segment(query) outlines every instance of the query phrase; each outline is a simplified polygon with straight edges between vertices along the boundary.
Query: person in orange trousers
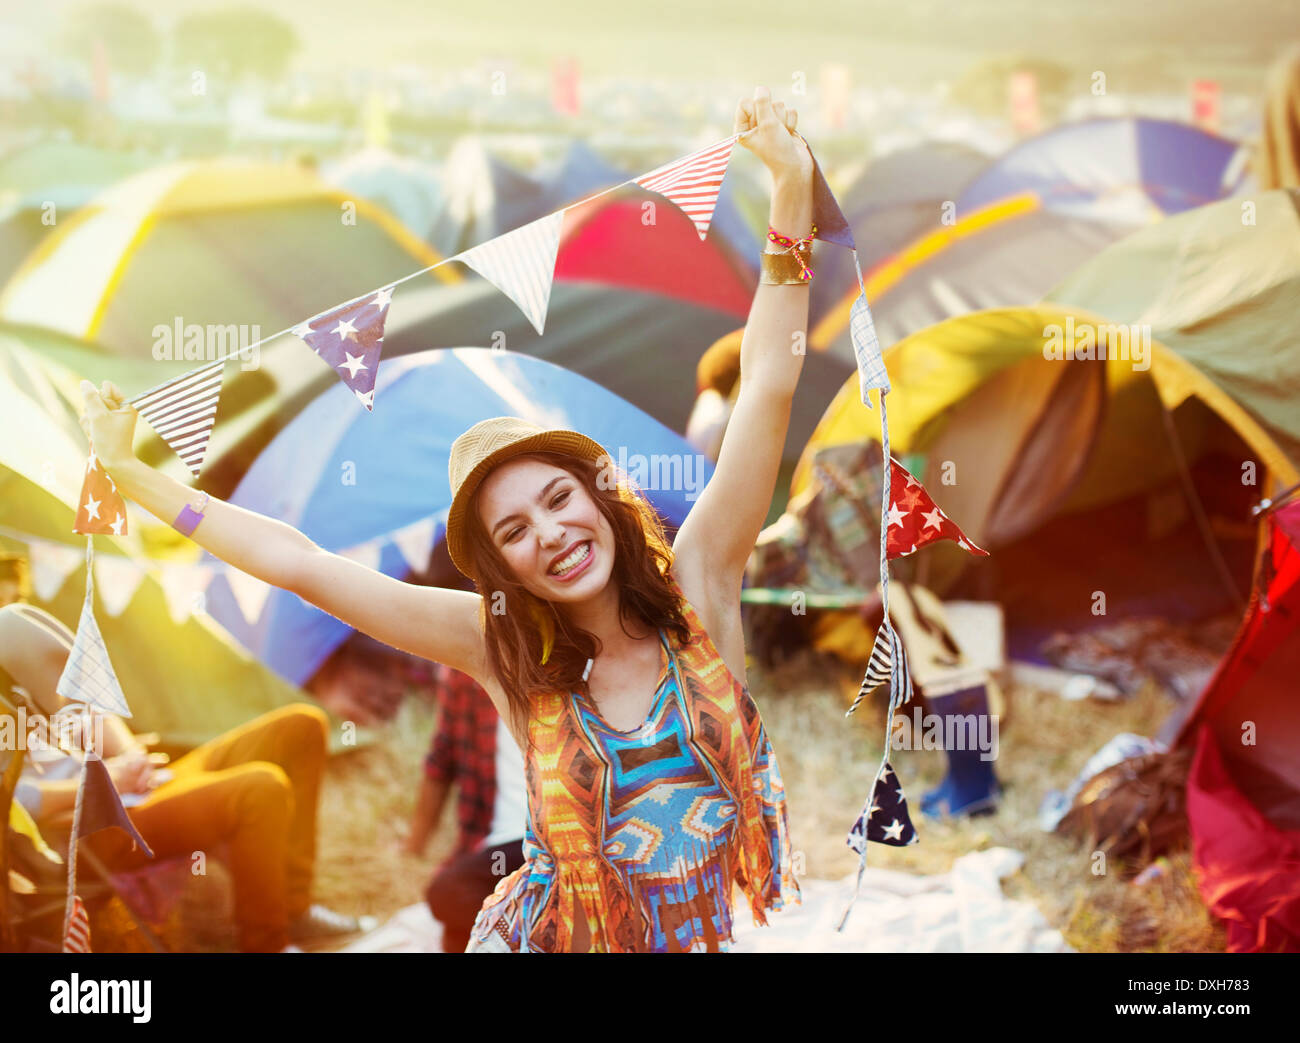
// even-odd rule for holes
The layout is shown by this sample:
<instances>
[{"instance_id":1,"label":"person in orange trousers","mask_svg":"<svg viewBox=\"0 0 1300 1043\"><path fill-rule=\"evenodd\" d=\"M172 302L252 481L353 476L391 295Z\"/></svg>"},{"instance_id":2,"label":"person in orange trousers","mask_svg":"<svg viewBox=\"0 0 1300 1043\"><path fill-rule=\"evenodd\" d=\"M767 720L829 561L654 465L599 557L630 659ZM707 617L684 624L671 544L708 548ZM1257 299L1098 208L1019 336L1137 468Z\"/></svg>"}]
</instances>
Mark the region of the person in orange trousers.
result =
<instances>
[{"instance_id":1,"label":"person in orange trousers","mask_svg":"<svg viewBox=\"0 0 1300 1043\"><path fill-rule=\"evenodd\" d=\"M143 795L129 810L130 819L157 858L223 857L232 876L239 947L245 951L294 951L290 943L363 930L371 918L348 918L310 900L316 845L317 802L327 754L328 718L318 707L296 703L267 713L202 745L162 769L120 717L96 713L102 724L102 757L119 793ZM55 617L32 605L17 603L0 607L0 688L19 690L36 711L57 712L64 701L54 692L75 636ZM79 759L48 749L43 755L33 754L14 795L41 824L69 818L75 801ZM83 838L113 872L131 871L151 862L121 830L105 830Z\"/></svg>"}]
</instances>

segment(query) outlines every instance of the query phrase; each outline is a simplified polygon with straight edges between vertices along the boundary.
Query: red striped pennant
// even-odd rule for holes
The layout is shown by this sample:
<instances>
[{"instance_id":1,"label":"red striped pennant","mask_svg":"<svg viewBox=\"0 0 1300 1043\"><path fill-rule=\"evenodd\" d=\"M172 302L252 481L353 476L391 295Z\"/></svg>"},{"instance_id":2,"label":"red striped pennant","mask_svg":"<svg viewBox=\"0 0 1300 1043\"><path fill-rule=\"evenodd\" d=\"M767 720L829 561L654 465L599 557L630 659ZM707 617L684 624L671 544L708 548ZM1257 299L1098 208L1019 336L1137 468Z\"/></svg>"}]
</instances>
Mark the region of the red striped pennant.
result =
<instances>
[{"instance_id":1,"label":"red striped pennant","mask_svg":"<svg viewBox=\"0 0 1300 1043\"><path fill-rule=\"evenodd\" d=\"M92 953L90 926L87 912L83 903L79 896L73 895L72 907L63 941L62 952L67 953Z\"/></svg>"},{"instance_id":2,"label":"red striped pennant","mask_svg":"<svg viewBox=\"0 0 1300 1043\"><path fill-rule=\"evenodd\" d=\"M680 208L694 223L701 239L706 237L737 134L724 140L636 178L634 183L665 196Z\"/></svg>"}]
</instances>

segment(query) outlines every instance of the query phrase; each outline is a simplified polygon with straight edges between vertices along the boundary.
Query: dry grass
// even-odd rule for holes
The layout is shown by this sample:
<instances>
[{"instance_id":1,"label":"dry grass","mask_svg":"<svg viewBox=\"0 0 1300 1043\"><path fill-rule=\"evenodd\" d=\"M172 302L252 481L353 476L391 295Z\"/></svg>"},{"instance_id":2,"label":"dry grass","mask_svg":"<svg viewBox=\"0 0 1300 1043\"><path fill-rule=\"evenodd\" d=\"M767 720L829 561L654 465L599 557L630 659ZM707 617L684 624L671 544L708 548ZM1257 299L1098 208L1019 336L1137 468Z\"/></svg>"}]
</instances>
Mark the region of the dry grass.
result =
<instances>
[{"instance_id":1,"label":"dry grass","mask_svg":"<svg viewBox=\"0 0 1300 1043\"><path fill-rule=\"evenodd\" d=\"M941 751L896 751L890 755L906 790L922 840L906 849L871 844L869 859L872 866L919 873L945 873L962 853L994 846L1008 846L1026 854L1025 866L1003 884L1009 896L1034 903L1072 946L1083 951L1223 951L1224 933L1207 913L1196 890L1187 852L1173 856L1167 875L1141 889L1122 880L1116 871L1094 876L1091 852L1080 843L1038 830L1035 814L1045 791L1066 787L1090 755L1121 730L1153 736L1172 706L1154 687L1123 703L1067 702L1051 693L1012 689L1001 725L997 772L1007 791L996 814L947 824L919 816L920 796L942 778L946 759ZM860 679L807 652L767 673L751 666L751 682L785 777L794 845L803 854L806 876L838 879L856 870L857 857L843 841L863 802L884 742L884 705L865 703L851 719L843 713ZM432 869L449 848L455 831L454 806L447 807L442 827L426 858L414 860L398 852L397 842L409 823L435 713L423 700L408 697L395 720L377 729L378 742L331 760L321 800L317 898L340 910L386 917L421 898Z\"/></svg>"}]
</instances>

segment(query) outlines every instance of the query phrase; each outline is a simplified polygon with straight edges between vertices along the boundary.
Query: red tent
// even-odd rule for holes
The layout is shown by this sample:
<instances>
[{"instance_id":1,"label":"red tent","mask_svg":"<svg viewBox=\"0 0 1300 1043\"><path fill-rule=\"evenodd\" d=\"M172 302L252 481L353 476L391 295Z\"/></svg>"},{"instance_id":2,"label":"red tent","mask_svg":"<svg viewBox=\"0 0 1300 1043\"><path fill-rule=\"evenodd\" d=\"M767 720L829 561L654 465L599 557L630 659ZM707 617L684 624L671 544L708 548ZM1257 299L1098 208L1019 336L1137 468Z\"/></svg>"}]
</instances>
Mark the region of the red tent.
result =
<instances>
[{"instance_id":1,"label":"red tent","mask_svg":"<svg viewBox=\"0 0 1300 1043\"><path fill-rule=\"evenodd\" d=\"M1257 574L1250 605L1231 648L1179 732L1176 742L1194 745L1195 753L1187 784L1187 810L1200 891L1207 907L1227 924L1229 951L1300 951L1300 499L1272 512L1268 521L1270 545Z\"/></svg>"},{"instance_id":2,"label":"red tent","mask_svg":"<svg viewBox=\"0 0 1300 1043\"><path fill-rule=\"evenodd\" d=\"M655 293L725 312L745 321L757 286L757 275L736 257L716 229L702 241L692 221L670 203L657 199L654 224L644 223L644 205L651 195L611 192L569 209L565 215L555 273L556 280L581 280Z\"/></svg>"}]
</instances>

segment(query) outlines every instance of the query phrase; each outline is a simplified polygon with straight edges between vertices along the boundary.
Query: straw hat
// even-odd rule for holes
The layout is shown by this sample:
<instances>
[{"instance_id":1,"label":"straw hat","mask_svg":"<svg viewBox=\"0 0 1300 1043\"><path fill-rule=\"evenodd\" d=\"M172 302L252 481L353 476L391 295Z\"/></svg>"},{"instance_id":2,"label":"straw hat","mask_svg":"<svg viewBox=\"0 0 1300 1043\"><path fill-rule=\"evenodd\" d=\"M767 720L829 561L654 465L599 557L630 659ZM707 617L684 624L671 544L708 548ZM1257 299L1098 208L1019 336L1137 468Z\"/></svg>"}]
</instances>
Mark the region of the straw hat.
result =
<instances>
[{"instance_id":1,"label":"straw hat","mask_svg":"<svg viewBox=\"0 0 1300 1043\"><path fill-rule=\"evenodd\" d=\"M517 417L495 417L476 423L453 442L449 462L449 480L453 498L446 527L446 540L450 557L460 571L472 580L467 524L470 501L481 482L499 464L524 453L547 451L565 453L594 461L610 455L603 446L584 435L568 429L549 429Z\"/></svg>"}]
</instances>

